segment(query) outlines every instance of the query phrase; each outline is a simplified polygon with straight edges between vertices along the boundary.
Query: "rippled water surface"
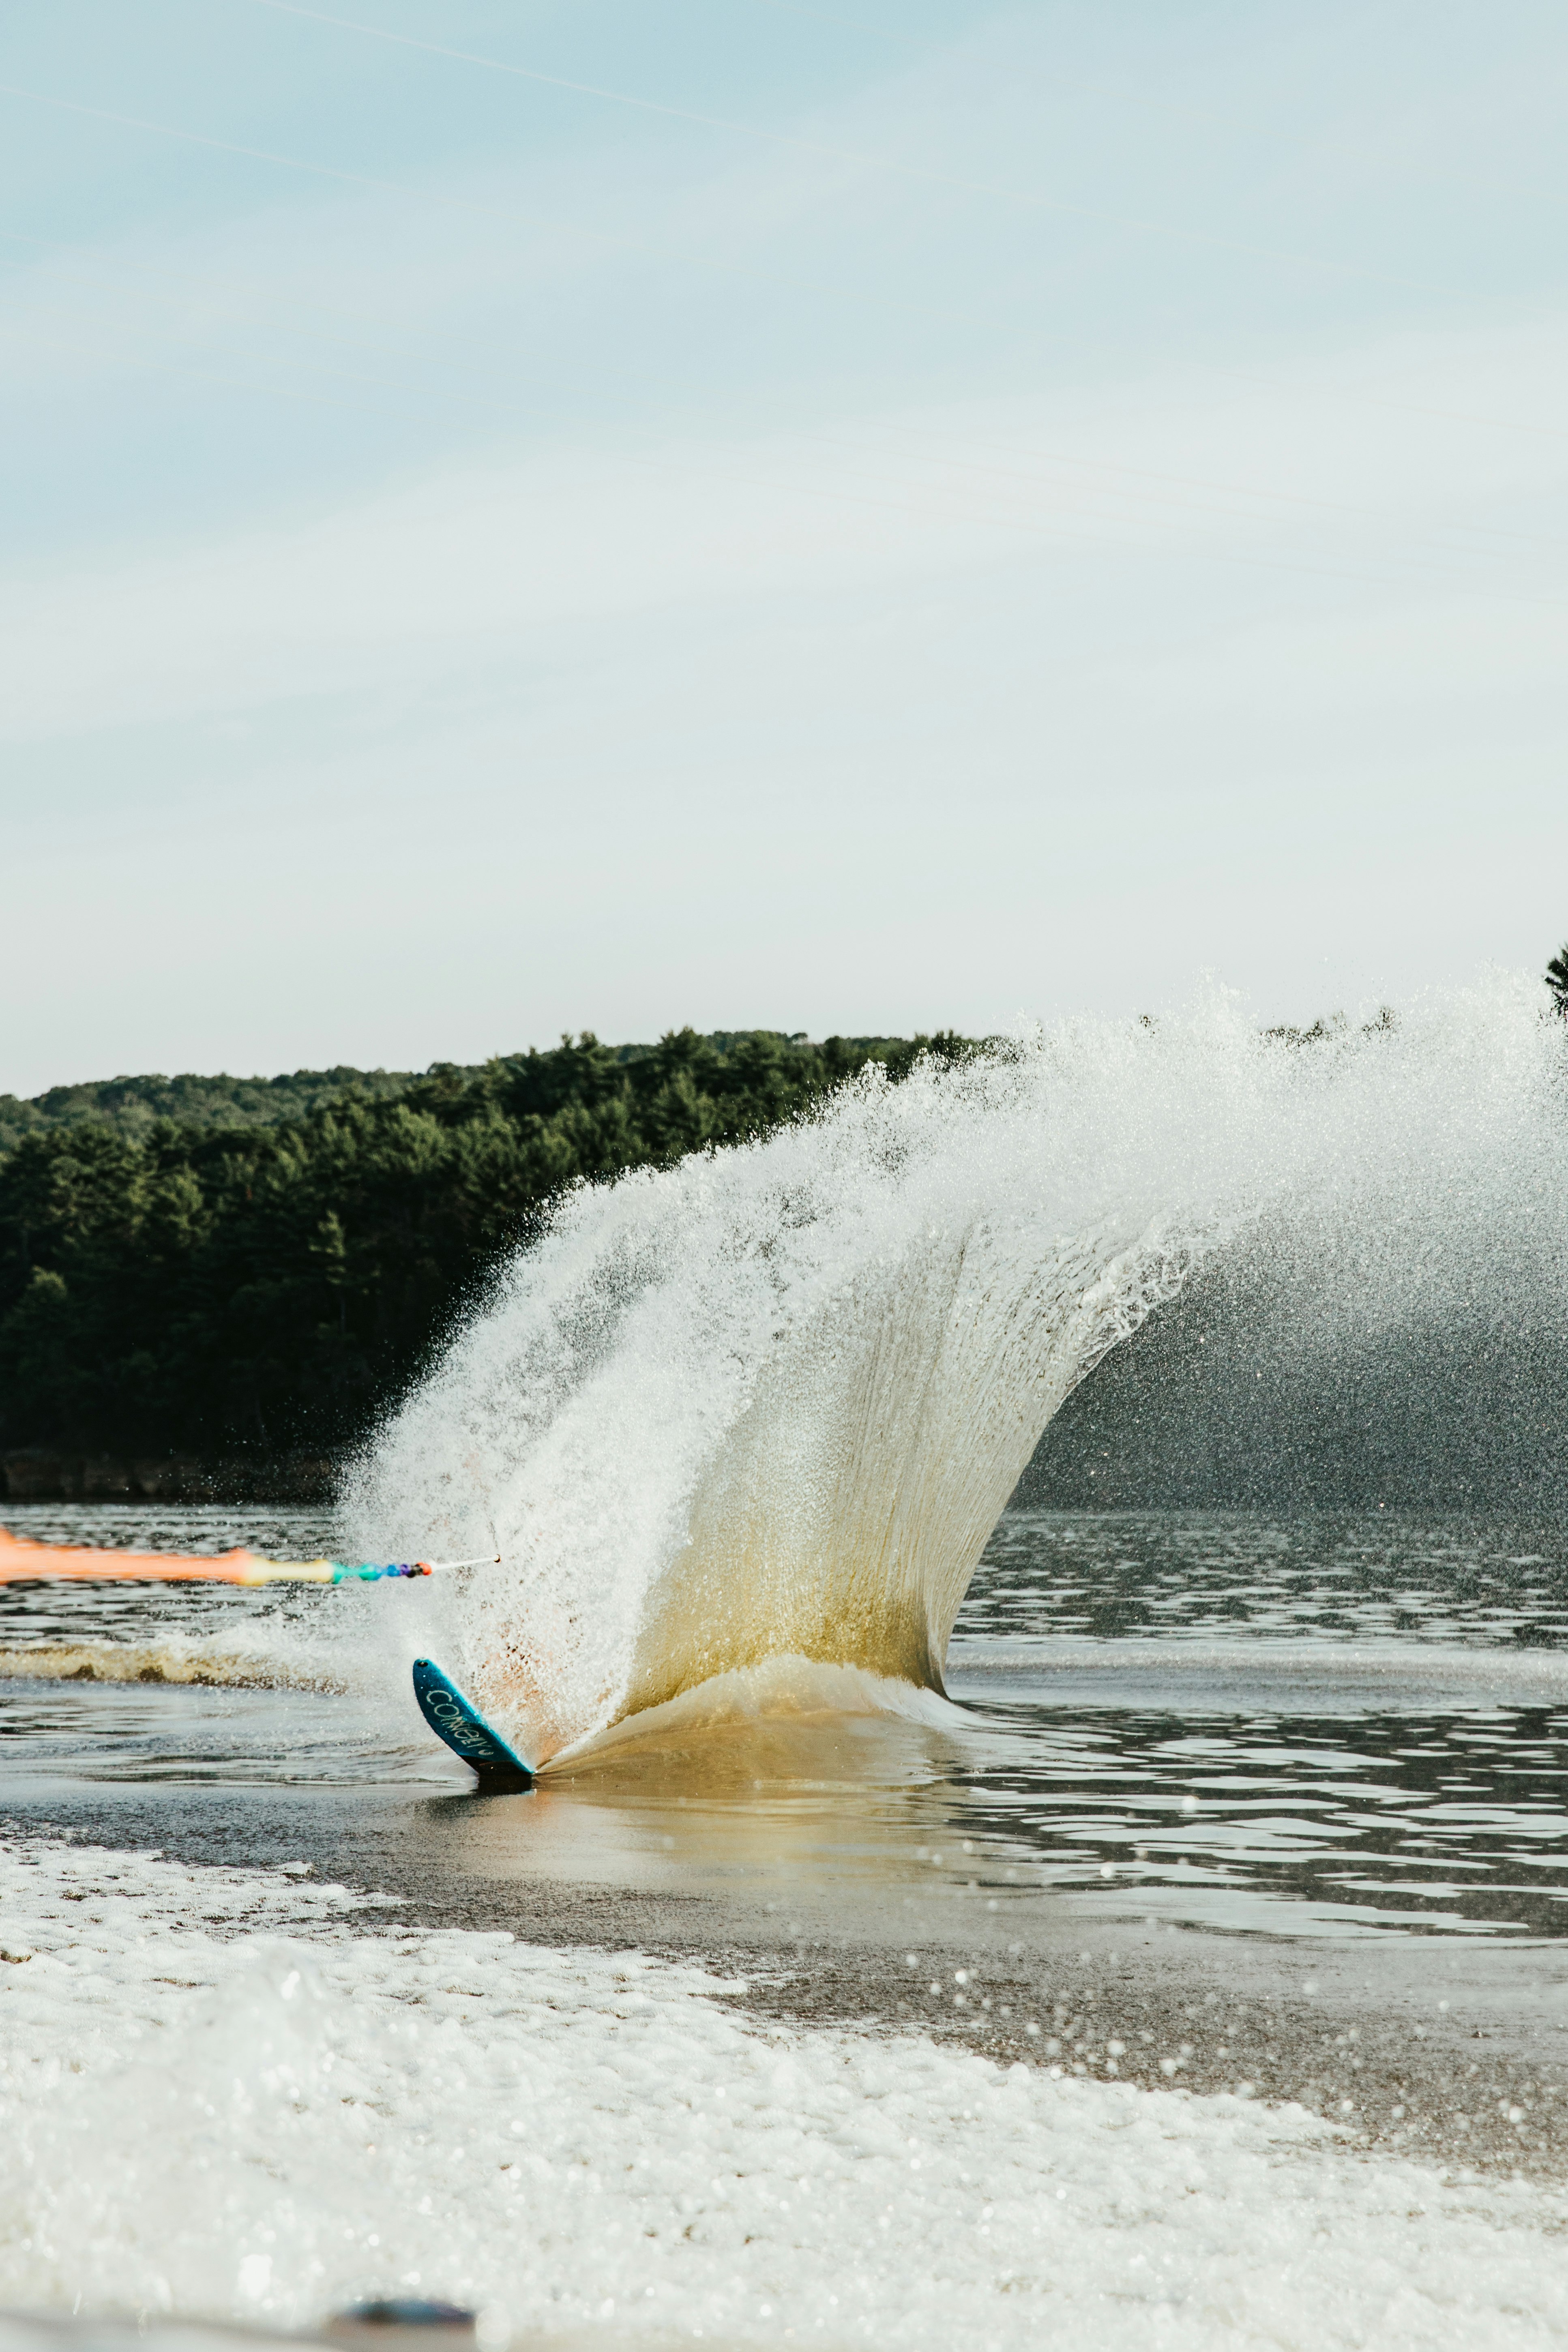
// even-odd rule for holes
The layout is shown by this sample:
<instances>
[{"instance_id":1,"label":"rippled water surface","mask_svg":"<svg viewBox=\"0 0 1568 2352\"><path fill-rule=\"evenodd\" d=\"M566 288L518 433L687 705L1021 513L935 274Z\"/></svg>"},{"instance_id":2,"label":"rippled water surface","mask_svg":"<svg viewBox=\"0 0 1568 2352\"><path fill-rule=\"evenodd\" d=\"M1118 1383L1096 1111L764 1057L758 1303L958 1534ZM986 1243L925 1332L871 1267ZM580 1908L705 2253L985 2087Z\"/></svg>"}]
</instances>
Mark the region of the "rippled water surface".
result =
<instances>
[{"instance_id":1,"label":"rippled water surface","mask_svg":"<svg viewBox=\"0 0 1568 2352\"><path fill-rule=\"evenodd\" d=\"M1540 1939L1568 1933L1568 1540L1558 1531L1379 1514L1285 1524L1246 1516L1008 1514L996 1531L956 1628L948 1674L954 1707L924 1719L824 1716L671 1736L560 1783L530 1818L540 1867L710 1874L746 1871L971 1885L1002 1905L1058 1895L1105 1916L1348 1937L1392 1933ZM18 1784L59 1773L97 1780L427 1783L434 1792L466 1790L467 1773L426 1737L402 1687L356 1672L366 1641L420 1596L385 1588L289 1591L29 1584L0 1589L0 1769ZM12 1507L7 1521L19 1535L213 1552L237 1542L281 1557L332 1549L333 1528L321 1514ZM252 1661L231 1687L101 1678L114 1658L132 1675L183 1647ZM320 1687L268 1688L268 1660L287 1654L322 1662Z\"/></svg>"}]
</instances>

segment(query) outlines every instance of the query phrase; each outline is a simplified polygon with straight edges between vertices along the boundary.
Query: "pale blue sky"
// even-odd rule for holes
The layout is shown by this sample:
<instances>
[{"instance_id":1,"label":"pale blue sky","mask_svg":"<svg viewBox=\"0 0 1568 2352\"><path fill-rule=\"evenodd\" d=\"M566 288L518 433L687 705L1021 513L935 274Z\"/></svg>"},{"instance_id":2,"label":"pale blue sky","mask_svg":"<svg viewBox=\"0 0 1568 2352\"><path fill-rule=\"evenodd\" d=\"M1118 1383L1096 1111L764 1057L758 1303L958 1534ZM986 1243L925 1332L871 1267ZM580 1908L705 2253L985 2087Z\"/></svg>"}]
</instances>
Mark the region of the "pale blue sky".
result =
<instances>
[{"instance_id":1,"label":"pale blue sky","mask_svg":"<svg viewBox=\"0 0 1568 2352\"><path fill-rule=\"evenodd\" d=\"M1171 1001L1210 967L1276 1017L1468 975L1487 959L1537 967L1568 930L1568 341L1562 149L1568 18L1546 5L965 5L937 0L837 10L764 0L286 7L272 0L50 0L0 36L0 616L5 959L0 1090L133 1069L468 1059L581 1026L645 1037L674 1024L895 1031Z\"/></svg>"}]
</instances>

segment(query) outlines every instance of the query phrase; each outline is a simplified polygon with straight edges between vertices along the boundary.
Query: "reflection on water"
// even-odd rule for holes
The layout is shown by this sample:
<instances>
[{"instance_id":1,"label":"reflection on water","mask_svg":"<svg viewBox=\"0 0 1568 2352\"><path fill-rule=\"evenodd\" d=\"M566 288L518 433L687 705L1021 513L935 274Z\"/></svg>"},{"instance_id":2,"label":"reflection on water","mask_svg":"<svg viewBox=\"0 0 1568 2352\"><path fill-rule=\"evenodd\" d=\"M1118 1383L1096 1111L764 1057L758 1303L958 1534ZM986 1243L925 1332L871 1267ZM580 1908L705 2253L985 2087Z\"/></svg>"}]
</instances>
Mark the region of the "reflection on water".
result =
<instances>
[{"instance_id":1,"label":"reflection on water","mask_svg":"<svg viewBox=\"0 0 1568 2352\"><path fill-rule=\"evenodd\" d=\"M1472 1706L1447 1714L1298 1714L1285 1688L1271 1710L1242 1716L1164 1706L1066 1710L1045 1705L1015 1707L989 1762L963 1775L970 1819L983 1823L989 1842L1013 1847L1032 1884L1080 1890L1093 1909L1111 1915L1345 1935L1391 1928L1556 1937L1568 1932L1568 1710Z\"/></svg>"},{"instance_id":2,"label":"reflection on water","mask_svg":"<svg viewBox=\"0 0 1568 2352\"><path fill-rule=\"evenodd\" d=\"M0 1677L0 1787L53 1776L90 1782L366 1785L394 1781L471 1786L466 1769L399 1725L393 1738L363 1701L295 1690L221 1689L152 1683L108 1684Z\"/></svg>"},{"instance_id":3,"label":"reflection on water","mask_svg":"<svg viewBox=\"0 0 1568 2352\"><path fill-rule=\"evenodd\" d=\"M0 1503L0 1518L14 1536L29 1541L216 1557L237 1547L268 1558L303 1559L331 1553L339 1533L333 1515L321 1509L278 1508L261 1505L218 1506L22 1503Z\"/></svg>"},{"instance_id":4,"label":"reflection on water","mask_svg":"<svg viewBox=\"0 0 1568 2352\"><path fill-rule=\"evenodd\" d=\"M565 1878L670 1892L741 1890L786 1899L794 1894L900 1887L921 1870L925 1852L948 1843L956 1785L965 1765L968 1725L956 1708L950 1726L878 1712L750 1716L649 1740L626 1739L543 1779L533 1794L467 1809L459 1826L465 1853L489 1875Z\"/></svg>"},{"instance_id":5,"label":"reflection on water","mask_svg":"<svg viewBox=\"0 0 1568 2352\"><path fill-rule=\"evenodd\" d=\"M955 1635L1131 1638L1164 1642L1240 1635L1356 1642L1392 1638L1426 1643L1568 1647L1568 1531L1562 1528L1500 1528L1447 1515L1430 1520L1382 1510L1289 1522L1240 1513L1007 1513L994 1534L957 1622Z\"/></svg>"},{"instance_id":6,"label":"reflection on water","mask_svg":"<svg viewBox=\"0 0 1568 2352\"><path fill-rule=\"evenodd\" d=\"M565 1766L531 1796L470 1801L467 1771L426 1738L409 1702L298 1690L231 1690L14 1679L0 1684L0 1770L6 1778L423 1786L449 1815L456 1855L481 1856L486 1871L695 1891L742 1886L783 1903L806 1889L973 1894L998 1907L1047 1900L1103 1916L1346 1937L1384 1932L1555 1939L1568 1927L1568 1548L1556 1534L1376 1518L1282 1526L1240 1517L1013 1515L999 1528L954 1637L948 1706L927 1696L911 1713L823 1704L821 1685L753 1693L747 1712L660 1720ZM0 1592L0 1647L77 1641L146 1643L151 1627L259 1633L279 1611L341 1611L343 1594L34 1586ZM270 1549L329 1540L320 1518L271 1516ZM259 1540L256 1521L205 1513L212 1549ZM161 1513L159 1532L171 1548L190 1548L193 1514ZM147 1542L149 1513L114 1513L121 1541ZM84 1514L55 1511L55 1527L79 1538ZM319 1632L363 1619L317 1617Z\"/></svg>"}]
</instances>

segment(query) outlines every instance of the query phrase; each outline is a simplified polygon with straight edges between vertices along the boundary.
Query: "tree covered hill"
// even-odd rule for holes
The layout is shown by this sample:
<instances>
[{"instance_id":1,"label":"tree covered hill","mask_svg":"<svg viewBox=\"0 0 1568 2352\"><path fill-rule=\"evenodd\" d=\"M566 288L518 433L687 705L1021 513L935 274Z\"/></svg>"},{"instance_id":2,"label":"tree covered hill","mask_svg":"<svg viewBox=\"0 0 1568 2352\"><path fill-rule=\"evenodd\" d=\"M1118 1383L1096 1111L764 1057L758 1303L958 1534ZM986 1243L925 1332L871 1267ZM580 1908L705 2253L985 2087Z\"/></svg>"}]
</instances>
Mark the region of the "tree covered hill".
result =
<instances>
[{"instance_id":1,"label":"tree covered hill","mask_svg":"<svg viewBox=\"0 0 1568 2352\"><path fill-rule=\"evenodd\" d=\"M299 1118L353 1090L374 1100L402 1095L416 1081L415 1074L338 1067L322 1071L300 1071L273 1077L237 1078L224 1075L136 1076L55 1087L30 1099L0 1093L0 1155L12 1150L25 1136L60 1127L89 1123L110 1126L130 1136L145 1137L161 1118L199 1128L267 1126Z\"/></svg>"},{"instance_id":2,"label":"tree covered hill","mask_svg":"<svg viewBox=\"0 0 1568 2352\"><path fill-rule=\"evenodd\" d=\"M0 1449L39 1447L129 1454L255 1453L347 1444L406 1385L496 1260L526 1234L550 1197L578 1178L600 1179L755 1135L803 1110L873 1060L900 1080L923 1052L952 1059L973 1049L960 1037L826 1039L755 1030L702 1035L684 1029L652 1045L605 1046L591 1034L473 1066L438 1064L422 1075L338 1069L271 1079L127 1077L0 1104Z\"/></svg>"},{"instance_id":3,"label":"tree covered hill","mask_svg":"<svg viewBox=\"0 0 1568 2352\"><path fill-rule=\"evenodd\" d=\"M113 1126L128 1135L144 1139L161 1119L205 1129L277 1125L294 1120L351 1095L379 1101L403 1096L431 1076L477 1082L492 1065L439 1065L424 1073L361 1069L348 1066L262 1076L140 1075L58 1086L30 1098L0 1092L0 1157L28 1135L57 1127L93 1122ZM700 1041L725 1055L748 1038L776 1036L771 1032L718 1032ZM660 1046L636 1043L604 1048L618 1064L645 1060L658 1055ZM862 1038L838 1042L876 1055L901 1041ZM779 1039L788 1046L806 1046L804 1032Z\"/></svg>"}]
</instances>

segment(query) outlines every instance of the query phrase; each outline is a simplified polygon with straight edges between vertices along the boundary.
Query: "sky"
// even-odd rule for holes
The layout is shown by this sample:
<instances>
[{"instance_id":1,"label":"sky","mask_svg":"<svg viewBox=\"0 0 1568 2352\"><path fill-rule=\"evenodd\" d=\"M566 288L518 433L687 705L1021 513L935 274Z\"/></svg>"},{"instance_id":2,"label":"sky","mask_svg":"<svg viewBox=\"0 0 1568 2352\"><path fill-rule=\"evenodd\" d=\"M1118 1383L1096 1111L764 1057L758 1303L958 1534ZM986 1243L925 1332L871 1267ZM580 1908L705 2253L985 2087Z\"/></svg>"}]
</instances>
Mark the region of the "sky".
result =
<instances>
[{"instance_id":1,"label":"sky","mask_svg":"<svg viewBox=\"0 0 1568 2352\"><path fill-rule=\"evenodd\" d=\"M1027 1015L1159 1011L1216 976L1274 1021L1467 982L1489 962L1537 971L1568 934L1568 273L1561 147L1568 16L1531 0L1116 1L855 0L848 12L780 0L370 0L319 9L265 0L52 0L0 28L0 1092L132 1072L468 1062L588 1028L618 1041L683 1025L851 1034L999 1030Z\"/></svg>"}]
</instances>

